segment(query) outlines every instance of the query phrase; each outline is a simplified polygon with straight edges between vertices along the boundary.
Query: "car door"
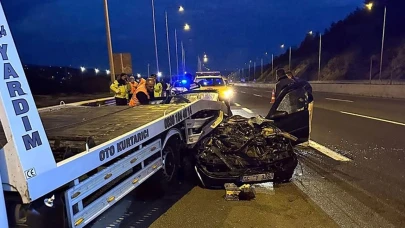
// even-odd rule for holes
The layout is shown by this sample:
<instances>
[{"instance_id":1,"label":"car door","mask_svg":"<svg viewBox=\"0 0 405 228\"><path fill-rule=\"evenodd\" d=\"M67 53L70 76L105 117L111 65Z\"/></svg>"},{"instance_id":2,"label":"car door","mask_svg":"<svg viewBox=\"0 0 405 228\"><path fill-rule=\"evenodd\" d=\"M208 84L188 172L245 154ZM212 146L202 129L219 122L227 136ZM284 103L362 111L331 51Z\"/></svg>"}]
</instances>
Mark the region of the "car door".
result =
<instances>
[{"instance_id":1,"label":"car door","mask_svg":"<svg viewBox=\"0 0 405 228\"><path fill-rule=\"evenodd\" d=\"M306 82L299 82L291 85L282 90L280 94L271 108L266 118L274 121L277 127L293 135L299 139L295 142L292 144L295 145L308 141L309 135L309 112L308 108L309 102L309 93L305 90L305 86L309 84Z\"/></svg>"}]
</instances>

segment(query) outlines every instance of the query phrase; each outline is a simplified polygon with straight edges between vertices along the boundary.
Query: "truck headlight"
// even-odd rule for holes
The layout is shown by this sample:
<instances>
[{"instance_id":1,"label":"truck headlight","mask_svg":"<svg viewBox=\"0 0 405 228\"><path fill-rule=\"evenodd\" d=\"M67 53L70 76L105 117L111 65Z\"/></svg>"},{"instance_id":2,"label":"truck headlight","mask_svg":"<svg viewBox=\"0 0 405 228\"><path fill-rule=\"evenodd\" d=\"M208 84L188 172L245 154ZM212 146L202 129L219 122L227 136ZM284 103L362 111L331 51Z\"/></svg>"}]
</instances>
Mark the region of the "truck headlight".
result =
<instances>
[{"instance_id":1,"label":"truck headlight","mask_svg":"<svg viewBox=\"0 0 405 228\"><path fill-rule=\"evenodd\" d=\"M228 90L224 92L224 97L225 99L229 99L233 97L234 93L235 92L231 89Z\"/></svg>"}]
</instances>

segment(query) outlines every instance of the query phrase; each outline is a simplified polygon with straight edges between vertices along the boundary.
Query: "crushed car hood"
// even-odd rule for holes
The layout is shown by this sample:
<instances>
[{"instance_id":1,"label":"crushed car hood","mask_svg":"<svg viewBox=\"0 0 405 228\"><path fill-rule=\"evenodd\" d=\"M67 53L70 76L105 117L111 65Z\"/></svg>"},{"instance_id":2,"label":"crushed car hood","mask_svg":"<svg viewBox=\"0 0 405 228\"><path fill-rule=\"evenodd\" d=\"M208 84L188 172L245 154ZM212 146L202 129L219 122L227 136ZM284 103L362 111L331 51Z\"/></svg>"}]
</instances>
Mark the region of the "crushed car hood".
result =
<instances>
[{"instance_id":1,"label":"crushed car hood","mask_svg":"<svg viewBox=\"0 0 405 228\"><path fill-rule=\"evenodd\" d=\"M202 171L211 176L224 177L249 175L257 173L262 173L293 172L297 164L294 150L291 144L291 140L297 140L294 136L284 132L277 128L272 121L259 117L250 118L250 119L239 116L234 116L227 119L220 125L207 137L201 141L198 147L196 156L197 164Z\"/></svg>"}]
</instances>

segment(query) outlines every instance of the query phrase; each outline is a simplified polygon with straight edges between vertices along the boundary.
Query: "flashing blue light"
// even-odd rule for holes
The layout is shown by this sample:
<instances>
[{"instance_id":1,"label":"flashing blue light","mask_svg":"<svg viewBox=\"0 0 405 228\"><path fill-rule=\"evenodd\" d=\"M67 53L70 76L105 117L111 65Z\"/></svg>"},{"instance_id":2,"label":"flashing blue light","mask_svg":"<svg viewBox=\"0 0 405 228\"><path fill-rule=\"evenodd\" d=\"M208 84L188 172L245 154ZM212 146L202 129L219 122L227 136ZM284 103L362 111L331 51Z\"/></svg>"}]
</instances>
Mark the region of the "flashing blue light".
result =
<instances>
[{"instance_id":1,"label":"flashing blue light","mask_svg":"<svg viewBox=\"0 0 405 228\"><path fill-rule=\"evenodd\" d=\"M182 80L181 82L182 84L186 84L187 82L187 80Z\"/></svg>"}]
</instances>

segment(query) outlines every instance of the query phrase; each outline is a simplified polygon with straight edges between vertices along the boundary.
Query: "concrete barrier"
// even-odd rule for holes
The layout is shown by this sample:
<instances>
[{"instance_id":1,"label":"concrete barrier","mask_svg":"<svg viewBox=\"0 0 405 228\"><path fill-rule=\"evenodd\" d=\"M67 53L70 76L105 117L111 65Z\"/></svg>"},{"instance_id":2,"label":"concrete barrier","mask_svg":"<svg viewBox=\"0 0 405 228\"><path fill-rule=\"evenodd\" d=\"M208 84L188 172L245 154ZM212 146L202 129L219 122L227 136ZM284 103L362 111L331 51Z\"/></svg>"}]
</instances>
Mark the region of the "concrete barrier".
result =
<instances>
[{"instance_id":1,"label":"concrete barrier","mask_svg":"<svg viewBox=\"0 0 405 228\"><path fill-rule=\"evenodd\" d=\"M405 85L399 84L388 85L368 84L362 84L336 83L330 83L310 82L312 86L314 92L322 92L331 93L346 94L355 95L376 97L405 99ZM266 88L273 89L276 85L273 83L235 83L235 86L251 87L260 88Z\"/></svg>"}]
</instances>

